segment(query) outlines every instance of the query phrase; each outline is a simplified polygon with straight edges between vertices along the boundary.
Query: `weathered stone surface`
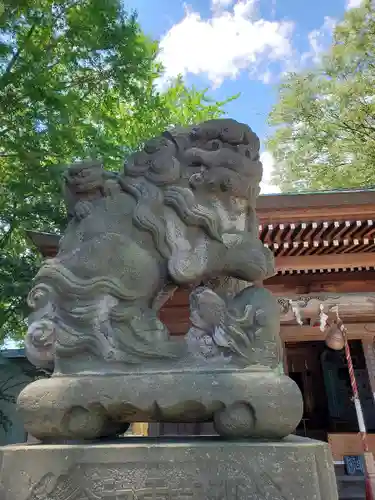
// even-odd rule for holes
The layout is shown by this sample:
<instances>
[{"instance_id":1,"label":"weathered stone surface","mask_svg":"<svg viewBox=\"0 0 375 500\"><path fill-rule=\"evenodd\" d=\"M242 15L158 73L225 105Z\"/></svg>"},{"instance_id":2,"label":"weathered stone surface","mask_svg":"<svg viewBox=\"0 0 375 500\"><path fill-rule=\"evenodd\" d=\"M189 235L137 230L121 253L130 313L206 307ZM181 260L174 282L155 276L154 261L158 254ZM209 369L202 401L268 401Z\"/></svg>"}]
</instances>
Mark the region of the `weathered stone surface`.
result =
<instances>
[{"instance_id":1,"label":"weathered stone surface","mask_svg":"<svg viewBox=\"0 0 375 500\"><path fill-rule=\"evenodd\" d=\"M233 366L233 362L244 368L251 366L261 366L276 370L281 363L282 346L279 336L280 325L277 301L269 291L262 287L248 286L232 297L228 296L224 298L207 287L199 287L190 293L190 314L192 325L186 336L190 352L194 358L194 362L214 366Z\"/></svg>"},{"instance_id":2,"label":"weathered stone surface","mask_svg":"<svg viewBox=\"0 0 375 500\"><path fill-rule=\"evenodd\" d=\"M26 342L27 355L33 363L44 365L55 364L55 371L64 371L64 360L79 357L71 373L82 371L82 353L101 359L103 371L109 370L113 361L129 366L169 363L186 358L187 345L174 342L165 326L157 317L160 296L177 285L195 285L211 279L228 277L254 282L274 274L273 254L259 241L255 209L262 172L259 156L259 139L247 125L227 119L208 121L198 126L170 131L145 143L143 150L132 155L119 174L105 172L100 162L84 162L71 166L65 173L65 197L71 220L60 243L58 256L45 262L36 277L27 302L32 310ZM233 365L241 357L233 355Z\"/></svg>"},{"instance_id":3,"label":"weathered stone surface","mask_svg":"<svg viewBox=\"0 0 375 500\"><path fill-rule=\"evenodd\" d=\"M27 301L32 311L25 343L27 356L35 365L54 368L53 378L29 386L20 394L19 405L29 431L39 438L84 437L97 438L122 432L126 425L138 418L142 421L203 421L212 420L221 436L282 437L293 431L302 414L302 399L297 387L286 377L279 377L282 354L279 332L279 307L276 301L259 283L274 273L274 255L260 241L255 210L262 170L259 154L259 139L248 126L229 119L211 120L196 126L168 131L161 136L146 142L143 149L130 157L121 173L107 173L99 161L87 161L71 166L64 174L65 200L70 218L56 257L45 262L36 277ZM183 341L172 338L158 316L160 307L174 290L181 285L191 287L191 329Z\"/></svg>"},{"instance_id":4,"label":"weathered stone surface","mask_svg":"<svg viewBox=\"0 0 375 500\"><path fill-rule=\"evenodd\" d=\"M328 447L325 443L293 437L277 442L225 442L213 439L170 442L131 438L125 442L109 444L65 445L61 446L45 445L18 445L1 448L2 464L0 477L4 490L2 500L177 500L338 500L333 467Z\"/></svg>"},{"instance_id":5,"label":"weathered stone surface","mask_svg":"<svg viewBox=\"0 0 375 500\"><path fill-rule=\"evenodd\" d=\"M213 421L219 435L236 437L281 438L293 432L301 417L303 408L299 390L295 383L288 377L276 374L271 371L219 370L207 371L185 370L180 371L132 373L117 375L67 377L63 376L39 380L29 385L19 396L18 404L23 417L27 432L40 439L91 439L120 432L125 423L154 421L165 422L197 422Z\"/></svg>"}]
</instances>

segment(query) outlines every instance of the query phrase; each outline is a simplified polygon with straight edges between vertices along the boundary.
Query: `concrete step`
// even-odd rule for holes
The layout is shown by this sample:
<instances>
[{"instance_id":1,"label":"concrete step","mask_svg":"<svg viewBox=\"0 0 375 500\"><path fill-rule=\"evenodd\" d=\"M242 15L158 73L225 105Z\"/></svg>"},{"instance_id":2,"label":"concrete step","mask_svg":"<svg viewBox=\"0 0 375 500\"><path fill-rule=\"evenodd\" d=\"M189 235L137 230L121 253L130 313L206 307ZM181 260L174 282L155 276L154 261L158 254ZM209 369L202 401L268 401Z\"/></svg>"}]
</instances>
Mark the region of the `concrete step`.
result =
<instances>
[{"instance_id":1,"label":"concrete step","mask_svg":"<svg viewBox=\"0 0 375 500\"><path fill-rule=\"evenodd\" d=\"M366 499L365 492L365 484L364 477L358 476L336 475L337 482L339 495L339 500L353 500Z\"/></svg>"}]
</instances>

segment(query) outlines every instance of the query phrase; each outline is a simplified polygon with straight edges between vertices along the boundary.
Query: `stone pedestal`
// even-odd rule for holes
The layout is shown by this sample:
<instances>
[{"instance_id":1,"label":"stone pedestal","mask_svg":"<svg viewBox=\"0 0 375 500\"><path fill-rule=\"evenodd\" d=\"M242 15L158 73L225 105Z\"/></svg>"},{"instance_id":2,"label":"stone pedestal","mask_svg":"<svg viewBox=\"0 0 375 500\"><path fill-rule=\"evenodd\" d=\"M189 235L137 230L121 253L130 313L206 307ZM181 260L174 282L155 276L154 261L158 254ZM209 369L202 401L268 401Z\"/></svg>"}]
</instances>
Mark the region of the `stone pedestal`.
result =
<instances>
[{"instance_id":1,"label":"stone pedestal","mask_svg":"<svg viewBox=\"0 0 375 500\"><path fill-rule=\"evenodd\" d=\"M90 444L52 445L29 444L4 447L0 450L2 491L0 495L1 500L203 500L338 500L333 466L328 446L324 443L291 436L279 442L224 441L219 438L202 438L186 440L154 440L146 438L131 438L111 443Z\"/></svg>"},{"instance_id":2,"label":"stone pedestal","mask_svg":"<svg viewBox=\"0 0 375 500\"><path fill-rule=\"evenodd\" d=\"M17 405L24 422L26 431L42 441L71 440L90 440L123 434L131 422L204 422L213 421L217 432L222 436L239 438L282 439L295 430L303 414L303 400L297 385L287 376L278 374L268 369L207 370L186 369L182 370L147 371L117 374L74 376L56 376L35 381L23 389L18 398Z\"/></svg>"}]
</instances>

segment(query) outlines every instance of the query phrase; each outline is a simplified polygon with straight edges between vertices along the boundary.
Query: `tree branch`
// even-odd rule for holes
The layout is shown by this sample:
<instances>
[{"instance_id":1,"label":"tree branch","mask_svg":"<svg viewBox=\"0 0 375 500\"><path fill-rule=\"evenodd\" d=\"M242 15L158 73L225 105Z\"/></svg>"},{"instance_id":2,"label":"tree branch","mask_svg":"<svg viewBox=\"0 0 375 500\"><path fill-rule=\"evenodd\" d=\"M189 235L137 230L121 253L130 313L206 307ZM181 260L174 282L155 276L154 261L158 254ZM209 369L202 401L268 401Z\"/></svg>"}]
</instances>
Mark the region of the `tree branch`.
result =
<instances>
[{"instance_id":1,"label":"tree branch","mask_svg":"<svg viewBox=\"0 0 375 500\"><path fill-rule=\"evenodd\" d=\"M18 48L9 62L6 68L4 73L1 78L1 81L6 81L16 63L25 47L26 44L30 39L36 27L36 26L35 22L30 28L26 35L23 46Z\"/></svg>"}]
</instances>

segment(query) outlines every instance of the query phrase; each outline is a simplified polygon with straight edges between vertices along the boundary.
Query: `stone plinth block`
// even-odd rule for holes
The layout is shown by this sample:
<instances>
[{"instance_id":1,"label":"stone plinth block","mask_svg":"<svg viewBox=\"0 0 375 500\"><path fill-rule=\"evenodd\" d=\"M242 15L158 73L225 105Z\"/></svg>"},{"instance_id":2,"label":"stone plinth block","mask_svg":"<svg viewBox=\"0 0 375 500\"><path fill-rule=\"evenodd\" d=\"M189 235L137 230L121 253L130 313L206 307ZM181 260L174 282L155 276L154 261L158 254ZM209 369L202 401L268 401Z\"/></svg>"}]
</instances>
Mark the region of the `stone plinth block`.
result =
<instances>
[{"instance_id":1,"label":"stone plinth block","mask_svg":"<svg viewBox=\"0 0 375 500\"><path fill-rule=\"evenodd\" d=\"M132 438L114 443L63 445L13 445L1 449L2 464L1 468L2 500L187 500L338 500L333 464L328 446L324 443L291 436L278 442L224 441L219 438L171 441Z\"/></svg>"},{"instance_id":2,"label":"stone plinth block","mask_svg":"<svg viewBox=\"0 0 375 500\"><path fill-rule=\"evenodd\" d=\"M23 418L26 431L41 440L72 439L91 439L123 433L123 429L131 422L200 422L213 421L218 434L228 437L249 437L261 439L283 438L294 431L302 415L303 408L302 397L296 384L289 378L269 371L225 370L198 371L192 370L80 376L55 376L49 379L41 379L27 386L19 395L18 408Z\"/></svg>"}]
</instances>

